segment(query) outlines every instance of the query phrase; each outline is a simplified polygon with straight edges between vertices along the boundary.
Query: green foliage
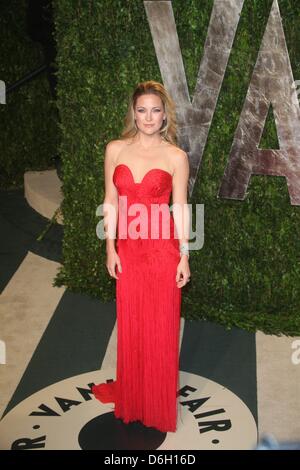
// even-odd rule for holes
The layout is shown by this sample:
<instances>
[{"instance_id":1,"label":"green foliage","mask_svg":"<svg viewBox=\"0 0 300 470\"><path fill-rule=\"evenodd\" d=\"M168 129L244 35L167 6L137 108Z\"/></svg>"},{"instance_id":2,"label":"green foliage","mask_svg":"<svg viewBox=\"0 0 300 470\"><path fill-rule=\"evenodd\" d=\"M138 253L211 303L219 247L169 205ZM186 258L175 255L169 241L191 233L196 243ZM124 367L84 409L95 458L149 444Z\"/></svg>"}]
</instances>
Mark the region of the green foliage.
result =
<instances>
[{"instance_id":1,"label":"green foliage","mask_svg":"<svg viewBox=\"0 0 300 470\"><path fill-rule=\"evenodd\" d=\"M182 315L187 319L210 319L231 328L237 326L250 331L261 330L267 333L295 335L300 333L299 311L300 307L300 268L299 207L291 206L285 177L252 176L245 201L236 201L216 198L218 192L271 7L272 0L260 1L246 0L244 5L203 158L202 165L190 203L205 203L205 242L202 250L191 252L190 264L192 275L191 281L183 290ZM106 258L105 243L96 237L95 229L99 219L95 216L96 207L104 200L103 175L104 148L107 142L118 137L122 128L129 96L137 82L152 79L162 82L143 2L114 0L82 1L59 0L55 2L56 33L58 44L59 91L58 106L60 111L62 139L60 150L64 164L64 194L63 211L65 223L64 252L64 265L56 279L56 285L66 284L71 290L84 292L108 302L115 298L115 280L109 277L105 265ZM172 4L190 92L192 98L214 0L190 1L174 0ZM295 80L300 77L297 46L300 42L298 25L300 8L297 2L283 0L279 3ZM270 114L261 144L261 148L278 148L276 129Z\"/></svg>"},{"instance_id":2,"label":"green foliage","mask_svg":"<svg viewBox=\"0 0 300 470\"><path fill-rule=\"evenodd\" d=\"M51 157L56 154L58 141L57 112L56 104L52 99L46 74L44 73L6 95L6 104L0 106L1 131L0 148L0 186L4 188L13 187L18 187L23 185L24 172L28 170L42 170L48 168L51 164ZM2 36L2 40L0 44L1 57L0 66L0 79L4 81L7 87L44 63L43 51L39 44L32 41L26 33L26 0L13 0L9 2L2 2L1 8L0 25Z\"/></svg>"}]
</instances>

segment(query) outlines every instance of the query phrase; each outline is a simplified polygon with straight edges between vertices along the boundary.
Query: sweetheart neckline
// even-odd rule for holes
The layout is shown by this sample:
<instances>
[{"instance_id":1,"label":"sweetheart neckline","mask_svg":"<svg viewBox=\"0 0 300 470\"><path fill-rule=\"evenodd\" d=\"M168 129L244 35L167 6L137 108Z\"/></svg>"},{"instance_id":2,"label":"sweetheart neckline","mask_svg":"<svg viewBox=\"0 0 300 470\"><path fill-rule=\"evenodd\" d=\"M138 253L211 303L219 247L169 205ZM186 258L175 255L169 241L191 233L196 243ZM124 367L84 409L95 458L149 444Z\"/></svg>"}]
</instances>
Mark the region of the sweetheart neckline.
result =
<instances>
[{"instance_id":1,"label":"sweetheart neckline","mask_svg":"<svg viewBox=\"0 0 300 470\"><path fill-rule=\"evenodd\" d=\"M141 185L144 181L145 178L150 172L155 171L161 171L168 174L172 179L172 174L167 171L163 169L157 168L153 168L147 171L145 175L143 177L141 181L142 182L135 182L133 174L129 166L123 163L119 163L121 164L116 165L114 171L115 171L118 166L125 166L129 171L131 175L134 185Z\"/></svg>"}]
</instances>

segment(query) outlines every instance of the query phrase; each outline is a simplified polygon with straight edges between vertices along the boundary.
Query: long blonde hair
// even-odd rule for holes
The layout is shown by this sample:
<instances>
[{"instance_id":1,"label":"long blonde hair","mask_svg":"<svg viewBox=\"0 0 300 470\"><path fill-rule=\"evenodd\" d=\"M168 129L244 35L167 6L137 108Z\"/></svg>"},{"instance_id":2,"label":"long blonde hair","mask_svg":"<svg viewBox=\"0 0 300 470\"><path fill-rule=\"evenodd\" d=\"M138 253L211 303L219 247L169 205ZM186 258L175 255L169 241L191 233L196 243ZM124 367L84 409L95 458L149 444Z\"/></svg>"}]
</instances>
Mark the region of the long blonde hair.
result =
<instances>
[{"instance_id":1,"label":"long blonde hair","mask_svg":"<svg viewBox=\"0 0 300 470\"><path fill-rule=\"evenodd\" d=\"M134 114L134 110L138 97L147 94L153 94L158 95L161 99L163 104L166 117L159 132L164 139L177 147L176 127L177 129L176 119L175 104L165 88L161 83L150 80L151 81L139 82L129 99L129 103L127 113L124 120L125 126L120 137L121 139L132 138L137 134L138 130L135 123Z\"/></svg>"}]
</instances>

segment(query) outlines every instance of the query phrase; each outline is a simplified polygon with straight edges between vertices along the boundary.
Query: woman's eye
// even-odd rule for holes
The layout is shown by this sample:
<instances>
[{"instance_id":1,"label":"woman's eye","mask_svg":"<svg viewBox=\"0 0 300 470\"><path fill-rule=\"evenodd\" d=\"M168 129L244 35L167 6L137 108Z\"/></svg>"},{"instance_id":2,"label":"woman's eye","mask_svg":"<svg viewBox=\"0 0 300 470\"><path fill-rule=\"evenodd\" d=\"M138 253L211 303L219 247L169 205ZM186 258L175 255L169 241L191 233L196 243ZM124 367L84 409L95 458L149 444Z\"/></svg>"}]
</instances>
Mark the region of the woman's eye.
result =
<instances>
[{"instance_id":1,"label":"woman's eye","mask_svg":"<svg viewBox=\"0 0 300 470\"><path fill-rule=\"evenodd\" d=\"M144 110L143 109L139 109L138 112L144 112ZM160 109L156 109L153 111L160 112Z\"/></svg>"}]
</instances>

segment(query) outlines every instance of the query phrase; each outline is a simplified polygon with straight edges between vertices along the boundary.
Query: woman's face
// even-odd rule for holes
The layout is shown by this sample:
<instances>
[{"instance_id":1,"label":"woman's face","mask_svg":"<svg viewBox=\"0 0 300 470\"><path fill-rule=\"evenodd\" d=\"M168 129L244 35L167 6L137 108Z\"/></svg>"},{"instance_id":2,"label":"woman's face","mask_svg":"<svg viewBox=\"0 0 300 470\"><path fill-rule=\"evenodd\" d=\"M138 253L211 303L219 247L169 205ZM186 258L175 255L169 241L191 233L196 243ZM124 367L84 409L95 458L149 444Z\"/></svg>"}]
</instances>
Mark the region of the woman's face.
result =
<instances>
[{"instance_id":1,"label":"woman's face","mask_svg":"<svg viewBox=\"0 0 300 470\"><path fill-rule=\"evenodd\" d=\"M162 101L160 97L154 94L144 94L146 95L139 96L136 102L135 111L136 127L141 131L147 134L152 134L160 130L163 121L166 117L164 110Z\"/></svg>"}]
</instances>

